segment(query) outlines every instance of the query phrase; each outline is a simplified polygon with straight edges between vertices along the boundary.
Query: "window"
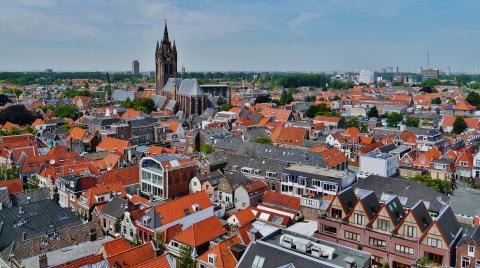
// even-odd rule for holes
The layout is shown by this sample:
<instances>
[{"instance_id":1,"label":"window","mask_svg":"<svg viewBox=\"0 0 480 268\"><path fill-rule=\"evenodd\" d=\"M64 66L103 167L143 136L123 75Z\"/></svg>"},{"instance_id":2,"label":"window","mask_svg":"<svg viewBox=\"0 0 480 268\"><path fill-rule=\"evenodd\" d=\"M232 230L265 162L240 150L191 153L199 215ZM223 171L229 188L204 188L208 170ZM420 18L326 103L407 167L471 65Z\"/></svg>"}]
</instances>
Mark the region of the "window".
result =
<instances>
[{"instance_id":1,"label":"window","mask_svg":"<svg viewBox=\"0 0 480 268\"><path fill-rule=\"evenodd\" d=\"M416 227L408 225L404 225L404 235L408 237L412 237L412 238L417 236L417 231Z\"/></svg>"},{"instance_id":2,"label":"window","mask_svg":"<svg viewBox=\"0 0 480 268\"><path fill-rule=\"evenodd\" d=\"M470 253L474 253L475 249L474 245L468 245L468 252Z\"/></svg>"},{"instance_id":3,"label":"window","mask_svg":"<svg viewBox=\"0 0 480 268\"><path fill-rule=\"evenodd\" d=\"M361 214L357 213L354 213L354 219L355 223L361 225L365 225L365 216Z\"/></svg>"},{"instance_id":4,"label":"window","mask_svg":"<svg viewBox=\"0 0 480 268\"><path fill-rule=\"evenodd\" d=\"M344 238L357 241L360 241L360 235L358 233L354 233L349 231L344 231Z\"/></svg>"},{"instance_id":5,"label":"window","mask_svg":"<svg viewBox=\"0 0 480 268\"><path fill-rule=\"evenodd\" d=\"M331 217L339 219L343 218L342 217L342 210L334 208L332 208L331 211Z\"/></svg>"},{"instance_id":6,"label":"window","mask_svg":"<svg viewBox=\"0 0 480 268\"><path fill-rule=\"evenodd\" d=\"M378 239L371 237L369 239L369 244L373 246L384 248L386 247L386 241Z\"/></svg>"},{"instance_id":7,"label":"window","mask_svg":"<svg viewBox=\"0 0 480 268\"><path fill-rule=\"evenodd\" d=\"M411 255L414 255L414 249L412 248L397 244L395 245L395 249L397 252L404 253Z\"/></svg>"},{"instance_id":8,"label":"window","mask_svg":"<svg viewBox=\"0 0 480 268\"><path fill-rule=\"evenodd\" d=\"M462 268L465 267L469 267L470 265L470 258L468 257L462 257L461 266Z\"/></svg>"},{"instance_id":9,"label":"window","mask_svg":"<svg viewBox=\"0 0 480 268\"><path fill-rule=\"evenodd\" d=\"M173 247L178 248L179 246L179 245L176 241L172 241L171 243Z\"/></svg>"},{"instance_id":10,"label":"window","mask_svg":"<svg viewBox=\"0 0 480 268\"><path fill-rule=\"evenodd\" d=\"M256 255L253 261L251 268L262 268L265 260L265 258L260 256Z\"/></svg>"},{"instance_id":11,"label":"window","mask_svg":"<svg viewBox=\"0 0 480 268\"><path fill-rule=\"evenodd\" d=\"M277 216L273 216L272 221L273 223L277 224L281 224L283 220L281 217Z\"/></svg>"},{"instance_id":12,"label":"window","mask_svg":"<svg viewBox=\"0 0 480 268\"><path fill-rule=\"evenodd\" d=\"M438 248L441 248L442 246L442 242L441 240L429 237L427 237L427 245Z\"/></svg>"},{"instance_id":13,"label":"window","mask_svg":"<svg viewBox=\"0 0 480 268\"><path fill-rule=\"evenodd\" d=\"M337 231L335 227L333 227L326 225L322 225L322 228L323 232L331 233L332 234L336 234Z\"/></svg>"},{"instance_id":14,"label":"window","mask_svg":"<svg viewBox=\"0 0 480 268\"><path fill-rule=\"evenodd\" d=\"M377 219L376 228L384 231L389 231L390 227L390 221L385 219L379 219L381 218Z\"/></svg>"},{"instance_id":15,"label":"window","mask_svg":"<svg viewBox=\"0 0 480 268\"><path fill-rule=\"evenodd\" d=\"M372 263L373 267L382 267L383 262L383 258L375 256L372 256L371 259L372 259Z\"/></svg>"}]
</instances>

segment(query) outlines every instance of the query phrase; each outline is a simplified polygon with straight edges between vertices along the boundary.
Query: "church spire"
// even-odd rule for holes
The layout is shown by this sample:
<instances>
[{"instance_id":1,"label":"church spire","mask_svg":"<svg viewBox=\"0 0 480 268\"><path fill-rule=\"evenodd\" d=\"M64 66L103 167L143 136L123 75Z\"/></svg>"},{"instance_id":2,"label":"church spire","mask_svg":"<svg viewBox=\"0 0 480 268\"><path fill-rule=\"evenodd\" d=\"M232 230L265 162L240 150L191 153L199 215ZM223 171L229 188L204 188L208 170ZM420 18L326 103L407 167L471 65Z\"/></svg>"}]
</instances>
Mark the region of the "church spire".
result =
<instances>
[{"instance_id":1,"label":"church spire","mask_svg":"<svg viewBox=\"0 0 480 268\"><path fill-rule=\"evenodd\" d=\"M159 47L159 42L157 39L157 42L155 52L156 57L158 55Z\"/></svg>"},{"instance_id":2,"label":"church spire","mask_svg":"<svg viewBox=\"0 0 480 268\"><path fill-rule=\"evenodd\" d=\"M167 21L165 18L165 25L164 29L163 42L169 42L168 32L167 25Z\"/></svg>"}]
</instances>

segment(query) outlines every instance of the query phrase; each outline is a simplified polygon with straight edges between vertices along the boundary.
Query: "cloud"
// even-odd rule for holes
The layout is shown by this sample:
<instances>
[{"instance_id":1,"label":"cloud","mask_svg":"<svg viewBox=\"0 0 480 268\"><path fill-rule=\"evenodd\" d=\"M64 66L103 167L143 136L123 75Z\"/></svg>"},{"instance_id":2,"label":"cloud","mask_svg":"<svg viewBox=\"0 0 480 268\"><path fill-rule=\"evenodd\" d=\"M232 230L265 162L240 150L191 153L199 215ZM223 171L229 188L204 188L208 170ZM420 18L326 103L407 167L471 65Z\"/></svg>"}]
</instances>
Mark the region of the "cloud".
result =
<instances>
[{"instance_id":1,"label":"cloud","mask_svg":"<svg viewBox=\"0 0 480 268\"><path fill-rule=\"evenodd\" d=\"M292 20L286 23L290 31L297 34L304 33L306 28L312 21L321 16L321 13L307 12L306 13L302 13Z\"/></svg>"}]
</instances>

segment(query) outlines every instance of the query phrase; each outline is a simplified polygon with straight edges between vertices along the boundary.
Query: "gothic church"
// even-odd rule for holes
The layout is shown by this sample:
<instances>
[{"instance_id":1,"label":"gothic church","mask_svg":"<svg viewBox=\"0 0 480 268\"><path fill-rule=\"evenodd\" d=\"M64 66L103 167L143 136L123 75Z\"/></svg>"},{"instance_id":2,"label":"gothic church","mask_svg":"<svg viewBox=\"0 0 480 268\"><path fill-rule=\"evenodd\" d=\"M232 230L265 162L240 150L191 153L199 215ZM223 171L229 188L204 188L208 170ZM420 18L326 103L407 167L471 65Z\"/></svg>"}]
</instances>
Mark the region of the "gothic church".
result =
<instances>
[{"instance_id":1,"label":"gothic church","mask_svg":"<svg viewBox=\"0 0 480 268\"><path fill-rule=\"evenodd\" d=\"M169 39L167 25L165 24L163 39L159 44L158 40L155 53L156 73L156 87L157 95L164 96L175 110L179 110L184 112L185 116L193 115L195 114L199 115L207 108L208 98L199 85L196 79L186 79L183 74L181 78L177 78L177 53L175 41L173 43L173 47Z\"/></svg>"}]
</instances>

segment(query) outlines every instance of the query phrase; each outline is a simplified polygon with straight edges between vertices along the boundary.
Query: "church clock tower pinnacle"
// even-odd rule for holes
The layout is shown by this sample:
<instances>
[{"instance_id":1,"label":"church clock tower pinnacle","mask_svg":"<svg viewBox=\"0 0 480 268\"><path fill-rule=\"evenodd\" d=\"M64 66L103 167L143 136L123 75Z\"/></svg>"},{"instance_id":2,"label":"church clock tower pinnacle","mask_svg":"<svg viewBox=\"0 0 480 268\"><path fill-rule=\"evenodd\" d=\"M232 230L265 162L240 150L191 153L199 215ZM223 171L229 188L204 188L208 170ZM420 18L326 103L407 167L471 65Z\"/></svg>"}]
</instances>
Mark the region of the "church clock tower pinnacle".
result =
<instances>
[{"instance_id":1,"label":"church clock tower pinnacle","mask_svg":"<svg viewBox=\"0 0 480 268\"><path fill-rule=\"evenodd\" d=\"M156 88L158 95L165 85L169 78L176 78L177 72L177 54L175 40L173 43L173 47L169 39L168 32L167 23L165 19L165 24L163 38L159 44L158 39L155 54L156 76Z\"/></svg>"}]
</instances>

